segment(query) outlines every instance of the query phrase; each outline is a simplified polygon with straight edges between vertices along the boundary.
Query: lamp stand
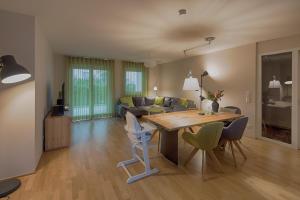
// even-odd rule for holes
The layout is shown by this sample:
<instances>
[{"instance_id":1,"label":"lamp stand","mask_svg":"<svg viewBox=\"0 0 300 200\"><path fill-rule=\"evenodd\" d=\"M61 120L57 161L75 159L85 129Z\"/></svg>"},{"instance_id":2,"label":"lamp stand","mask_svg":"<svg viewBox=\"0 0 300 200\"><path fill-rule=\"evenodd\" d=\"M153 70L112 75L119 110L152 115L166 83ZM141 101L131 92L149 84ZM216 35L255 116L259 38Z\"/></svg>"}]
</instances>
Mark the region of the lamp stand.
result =
<instances>
[{"instance_id":1,"label":"lamp stand","mask_svg":"<svg viewBox=\"0 0 300 200\"><path fill-rule=\"evenodd\" d=\"M200 80L200 103L199 108L202 109L202 102L205 98L204 96L203 98L202 92L203 88L202 90L203 86L203 79L204 75L201 75Z\"/></svg>"},{"instance_id":2,"label":"lamp stand","mask_svg":"<svg viewBox=\"0 0 300 200\"><path fill-rule=\"evenodd\" d=\"M14 178L12 179L1 181L0 182L0 198L5 197L6 197L10 194L17 190L21 185L21 181L18 179Z\"/></svg>"}]
</instances>

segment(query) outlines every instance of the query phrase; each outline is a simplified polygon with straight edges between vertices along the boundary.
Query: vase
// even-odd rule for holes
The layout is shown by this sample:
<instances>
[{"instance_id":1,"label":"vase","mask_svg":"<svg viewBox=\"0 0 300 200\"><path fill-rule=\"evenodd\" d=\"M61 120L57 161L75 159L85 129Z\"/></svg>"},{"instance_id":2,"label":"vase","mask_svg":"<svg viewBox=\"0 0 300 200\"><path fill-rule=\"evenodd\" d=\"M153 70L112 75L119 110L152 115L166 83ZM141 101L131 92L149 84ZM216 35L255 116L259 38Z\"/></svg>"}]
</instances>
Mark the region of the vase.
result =
<instances>
[{"instance_id":1,"label":"vase","mask_svg":"<svg viewBox=\"0 0 300 200\"><path fill-rule=\"evenodd\" d=\"M218 112L219 108L219 103L217 101L213 101L212 104L212 111L214 112Z\"/></svg>"}]
</instances>

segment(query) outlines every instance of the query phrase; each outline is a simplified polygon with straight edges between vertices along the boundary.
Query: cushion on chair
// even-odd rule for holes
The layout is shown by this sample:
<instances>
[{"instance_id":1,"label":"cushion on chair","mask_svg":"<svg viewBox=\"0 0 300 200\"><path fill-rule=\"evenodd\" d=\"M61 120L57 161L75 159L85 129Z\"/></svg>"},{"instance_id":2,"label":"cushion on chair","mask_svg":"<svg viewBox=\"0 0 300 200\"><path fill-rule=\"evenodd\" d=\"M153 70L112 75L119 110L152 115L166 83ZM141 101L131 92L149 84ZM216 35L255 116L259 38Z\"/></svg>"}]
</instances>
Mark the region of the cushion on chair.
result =
<instances>
[{"instance_id":1,"label":"cushion on chair","mask_svg":"<svg viewBox=\"0 0 300 200\"><path fill-rule=\"evenodd\" d=\"M182 136L185 141L197 148L198 148L209 151L213 149L217 146L222 133L222 131L224 124L221 122L214 122L212 123L206 124L202 126L202 127L198 132L197 134L192 134L188 132L183 133L183 135Z\"/></svg>"},{"instance_id":2,"label":"cushion on chair","mask_svg":"<svg viewBox=\"0 0 300 200\"><path fill-rule=\"evenodd\" d=\"M124 104L129 106L130 107L134 107L134 106L133 102L132 97L126 96L128 97L121 97L120 100L121 104Z\"/></svg>"}]
</instances>

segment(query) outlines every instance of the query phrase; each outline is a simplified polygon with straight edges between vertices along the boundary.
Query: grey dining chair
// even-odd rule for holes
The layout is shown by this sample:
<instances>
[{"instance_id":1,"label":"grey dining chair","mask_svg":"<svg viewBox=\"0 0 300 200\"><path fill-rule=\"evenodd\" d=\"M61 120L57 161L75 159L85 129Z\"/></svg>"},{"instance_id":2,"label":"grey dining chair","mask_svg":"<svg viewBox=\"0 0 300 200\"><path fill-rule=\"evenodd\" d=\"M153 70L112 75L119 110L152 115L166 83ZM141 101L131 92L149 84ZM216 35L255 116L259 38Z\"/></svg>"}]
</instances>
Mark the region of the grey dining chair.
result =
<instances>
[{"instance_id":1,"label":"grey dining chair","mask_svg":"<svg viewBox=\"0 0 300 200\"><path fill-rule=\"evenodd\" d=\"M225 106L227 107L223 107L225 108L233 110L235 114L241 114L241 109L239 107L233 106Z\"/></svg>"},{"instance_id":2,"label":"grey dining chair","mask_svg":"<svg viewBox=\"0 0 300 200\"><path fill-rule=\"evenodd\" d=\"M245 154L240 146L238 142L242 137L243 135L248 122L248 117L241 117L241 118L234 120L228 127L224 127L222 133L221 138L220 140L224 142L226 145L227 141L229 143L233 158L235 167L237 167L235 155L233 146L236 146L239 151L245 160L247 159L246 155Z\"/></svg>"},{"instance_id":3,"label":"grey dining chair","mask_svg":"<svg viewBox=\"0 0 300 200\"><path fill-rule=\"evenodd\" d=\"M220 111L229 112L231 112L235 114L241 114L241 109L237 107L233 106L227 106L223 108L220 108ZM224 121L224 126L226 127L230 125L231 123L231 121Z\"/></svg>"}]
</instances>

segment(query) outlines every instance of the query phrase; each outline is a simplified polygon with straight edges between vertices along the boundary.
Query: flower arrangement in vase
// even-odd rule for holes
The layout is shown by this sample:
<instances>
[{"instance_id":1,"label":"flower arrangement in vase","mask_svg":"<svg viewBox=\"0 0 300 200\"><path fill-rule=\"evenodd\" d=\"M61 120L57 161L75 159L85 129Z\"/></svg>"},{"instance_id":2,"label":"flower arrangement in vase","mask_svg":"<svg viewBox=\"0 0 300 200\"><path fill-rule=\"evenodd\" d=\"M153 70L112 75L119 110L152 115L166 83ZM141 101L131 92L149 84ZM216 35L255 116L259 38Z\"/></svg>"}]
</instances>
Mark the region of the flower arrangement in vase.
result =
<instances>
[{"instance_id":1,"label":"flower arrangement in vase","mask_svg":"<svg viewBox=\"0 0 300 200\"><path fill-rule=\"evenodd\" d=\"M214 112L218 112L219 108L219 103L217 102L221 100L221 97L225 96L224 95L224 90L217 90L216 92L212 93L213 92L208 92L208 94L207 99L212 101L212 111Z\"/></svg>"}]
</instances>

